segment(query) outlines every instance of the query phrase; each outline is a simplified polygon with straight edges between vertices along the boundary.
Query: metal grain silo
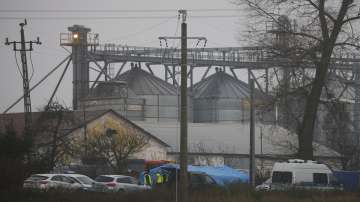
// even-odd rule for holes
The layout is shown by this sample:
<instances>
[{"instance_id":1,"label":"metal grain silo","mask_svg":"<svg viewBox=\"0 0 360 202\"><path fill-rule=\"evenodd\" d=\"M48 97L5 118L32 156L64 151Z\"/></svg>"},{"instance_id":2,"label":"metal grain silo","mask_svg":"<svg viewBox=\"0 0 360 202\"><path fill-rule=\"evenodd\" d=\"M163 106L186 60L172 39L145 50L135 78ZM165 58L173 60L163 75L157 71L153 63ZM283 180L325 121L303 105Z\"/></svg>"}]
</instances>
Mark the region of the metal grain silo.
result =
<instances>
[{"instance_id":1,"label":"metal grain silo","mask_svg":"<svg viewBox=\"0 0 360 202\"><path fill-rule=\"evenodd\" d=\"M81 101L81 106L83 110L91 111L94 110L105 110L112 109L127 118L131 120L144 120L144 107L145 99L139 97L130 89L128 87L126 82L118 81L102 81L95 87L89 96Z\"/></svg>"},{"instance_id":2,"label":"metal grain silo","mask_svg":"<svg viewBox=\"0 0 360 202\"><path fill-rule=\"evenodd\" d=\"M180 99L178 89L172 85L150 73L145 71L138 67L134 67L129 70L118 76L115 80L123 81L128 84L128 88L132 90L138 97L145 99L144 108L144 117L146 121L177 121L179 118L179 109Z\"/></svg>"},{"instance_id":3,"label":"metal grain silo","mask_svg":"<svg viewBox=\"0 0 360 202\"><path fill-rule=\"evenodd\" d=\"M193 90L193 100L194 114L193 112L194 122L211 122L234 121L245 121L249 120L249 108L250 88L247 84L237 79L222 71L218 70L216 73L201 81L194 85Z\"/></svg>"}]
</instances>

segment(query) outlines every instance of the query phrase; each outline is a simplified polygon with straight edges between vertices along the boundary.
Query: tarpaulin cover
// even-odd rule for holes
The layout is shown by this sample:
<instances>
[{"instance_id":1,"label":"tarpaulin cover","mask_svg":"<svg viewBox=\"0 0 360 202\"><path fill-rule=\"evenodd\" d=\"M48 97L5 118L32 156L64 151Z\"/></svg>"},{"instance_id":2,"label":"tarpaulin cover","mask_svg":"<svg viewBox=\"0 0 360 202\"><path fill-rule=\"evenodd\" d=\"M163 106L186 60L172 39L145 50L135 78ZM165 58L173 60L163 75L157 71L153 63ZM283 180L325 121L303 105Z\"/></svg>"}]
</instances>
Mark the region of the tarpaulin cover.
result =
<instances>
[{"instance_id":1,"label":"tarpaulin cover","mask_svg":"<svg viewBox=\"0 0 360 202\"><path fill-rule=\"evenodd\" d=\"M345 191L355 191L359 190L360 186L360 172L358 171L334 171L333 173L338 180L343 186Z\"/></svg>"},{"instance_id":2,"label":"tarpaulin cover","mask_svg":"<svg viewBox=\"0 0 360 202\"><path fill-rule=\"evenodd\" d=\"M246 183L249 181L249 177L248 173L240 171L238 171L227 166L195 166L189 165L188 167L188 171L191 172L202 172L207 174L213 178L216 182L218 185L223 186L228 184L241 182L242 183ZM167 164L154 168L149 171L149 173L152 177L153 181L155 180L155 174L159 172L163 172L163 170L179 170L179 165L177 164ZM139 177L140 182L143 183L143 173L141 173Z\"/></svg>"}]
</instances>

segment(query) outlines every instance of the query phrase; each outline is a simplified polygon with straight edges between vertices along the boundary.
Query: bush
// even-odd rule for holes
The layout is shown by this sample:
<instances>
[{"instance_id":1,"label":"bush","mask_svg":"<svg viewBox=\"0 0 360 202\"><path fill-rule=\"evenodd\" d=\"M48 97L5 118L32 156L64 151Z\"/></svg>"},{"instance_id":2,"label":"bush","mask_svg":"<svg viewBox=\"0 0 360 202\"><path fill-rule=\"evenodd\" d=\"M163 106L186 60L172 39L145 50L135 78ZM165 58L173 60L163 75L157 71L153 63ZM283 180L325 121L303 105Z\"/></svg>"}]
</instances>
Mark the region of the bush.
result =
<instances>
[{"instance_id":1,"label":"bush","mask_svg":"<svg viewBox=\"0 0 360 202\"><path fill-rule=\"evenodd\" d=\"M16 159L12 159L4 157L0 157L0 186L0 190L17 190L22 188L23 182L24 179L27 173L27 170L25 165L22 160Z\"/></svg>"},{"instance_id":2,"label":"bush","mask_svg":"<svg viewBox=\"0 0 360 202\"><path fill-rule=\"evenodd\" d=\"M189 202L258 202L262 201L267 202L287 202L291 201L302 202L314 202L318 201L323 202L333 202L338 201L355 202L360 201L360 197L355 194L357 193L308 191L303 191L298 193L290 192L265 192L261 193L252 191L247 185L232 185L229 189L215 188L193 191L191 193ZM77 202L96 202L100 201L113 202L175 202L175 189L170 189L167 187L161 187L150 191L127 193L103 193L81 192L66 192L54 190L43 192L45 191L24 191L0 192L0 201L5 202ZM300 195L300 199L296 197Z\"/></svg>"},{"instance_id":3,"label":"bush","mask_svg":"<svg viewBox=\"0 0 360 202\"><path fill-rule=\"evenodd\" d=\"M21 138L17 137L15 132L9 126L5 133L0 135L0 190L8 190L21 189L23 182L23 180L27 173L27 167L24 161L25 155L28 153L30 145L27 141Z\"/></svg>"}]
</instances>

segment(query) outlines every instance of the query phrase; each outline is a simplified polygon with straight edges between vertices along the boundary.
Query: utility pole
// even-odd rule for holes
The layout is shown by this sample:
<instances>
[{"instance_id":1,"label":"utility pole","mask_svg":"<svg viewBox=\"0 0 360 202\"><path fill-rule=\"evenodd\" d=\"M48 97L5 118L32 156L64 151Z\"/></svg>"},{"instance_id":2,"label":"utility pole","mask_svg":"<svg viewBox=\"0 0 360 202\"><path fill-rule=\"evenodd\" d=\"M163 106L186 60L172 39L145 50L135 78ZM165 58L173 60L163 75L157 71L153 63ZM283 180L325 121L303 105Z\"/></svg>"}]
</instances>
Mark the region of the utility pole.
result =
<instances>
[{"instance_id":1,"label":"utility pole","mask_svg":"<svg viewBox=\"0 0 360 202\"><path fill-rule=\"evenodd\" d=\"M6 38L5 46L6 45L13 45L13 51L19 51L21 55L22 69L23 86L23 90L24 96L23 95L24 103L24 107L25 125L25 129L24 129L26 137L31 137L31 126L32 122L31 107L31 103L29 85L27 62L26 52L28 51L32 51L33 49L33 44L37 44L40 45L41 43L38 36L36 41L25 41L25 39L24 26L28 24L25 18L24 22L23 22L19 24L21 28L20 31L21 37L21 41L19 42L15 41L11 42L10 43L8 38ZM20 48L17 47L18 44L22 44ZM29 47L26 47L26 44L29 44Z\"/></svg>"},{"instance_id":2,"label":"utility pole","mask_svg":"<svg viewBox=\"0 0 360 202\"><path fill-rule=\"evenodd\" d=\"M188 202L188 172L187 168L188 160L187 156L188 150L188 140L187 135L188 137L187 130L188 129L187 122L187 26L186 22L187 10L179 10L179 14L182 18L181 29L181 102L180 133L181 137L180 138L180 202Z\"/></svg>"},{"instance_id":3,"label":"utility pole","mask_svg":"<svg viewBox=\"0 0 360 202\"><path fill-rule=\"evenodd\" d=\"M179 18L180 16L182 21L181 26L181 37L167 36L158 37L160 41L164 40L166 44L168 39L174 40L179 38L181 41L181 93L180 97L181 102L180 119L180 171L179 175L180 177L179 196L180 202L188 202L188 172L187 168L188 160L188 133L187 135L188 130L187 103L187 80L188 76L187 69L187 40L198 40L198 44L201 41L205 41L205 45L207 41L206 37L188 37L187 34L187 22L186 24L187 10L179 10ZM192 74L191 70L189 74ZM176 196L176 202L178 199ZM167 75L164 77L167 78Z\"/></svg>"},{"instance_id":4,"label":"utility pole","mask_svg":"<svg viewBox=\"0 0 360 202\"><path fill-rule=\"evenodd\" d=\"M249 79L250 91L250 152L249 150L250 156L250 165L249 169L250 177L250 183L252 187L255 187L255 124L254 97L254 81L253 79Z\"/></svg>"}]
</instances>

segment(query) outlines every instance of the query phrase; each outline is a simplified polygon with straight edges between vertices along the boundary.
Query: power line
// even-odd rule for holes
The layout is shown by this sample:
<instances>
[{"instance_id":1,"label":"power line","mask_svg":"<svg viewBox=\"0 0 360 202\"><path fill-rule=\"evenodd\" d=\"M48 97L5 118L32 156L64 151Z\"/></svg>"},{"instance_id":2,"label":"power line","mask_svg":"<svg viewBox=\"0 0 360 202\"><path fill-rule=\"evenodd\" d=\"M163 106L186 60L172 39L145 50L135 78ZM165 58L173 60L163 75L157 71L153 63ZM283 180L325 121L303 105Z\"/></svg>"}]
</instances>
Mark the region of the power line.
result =
<instances>
[{"instance_id":1,"label":"power line","mask_svg":"<svg viewBox=\"0 0 360 202\"><path fill-rule=\"evenodd\" d=\"M189 18L231 18L242 17L245 15L241 15L237 14L238 15L199 15L193 16L195 15L189 15Z\"/></svg>"},{"instance_id":2,"label":"power line","mask_svg":"<svg viewBox=\"0 0 360 202\"><path fill-rule=\"evenodd\" d=\"M132 33L131 33L118 37L107 40L107 42L112 42L110 41L116 40L121 38L122 39L136 36L140 34L142 34L155 28L159 26L169 22L169 21L174 18L173 17L169 18L168 18L163 21L162 21L158 23L145 28Z\"/></svg>"},{"instance_id":3,"label":"power line","mask_svg":"<svg viewBox=\"0 0 360 202\"><path fill-rule=\"evenodd\" d=\"M100 13L153 13L176 12L179 10L177 9L116 9L108 9L102 10L98 9L82 10L78 9L78 10L56 9L0 9L0 12L5 13L95 13L93 12ZM206 9L188 9L188 11L193 12L230 12L239 11L239 9L224 9L212 8L208 8Z\"/></svg>"},{"instance_id":4,"label":"power line","mask_svg":"<svg viewBox=\"0 0 360 202\"><path fill-rule=\"evenodd\" d=\"M26 18L26 19L39 20L110 20L125 19L123 20L130 19L160 19L171 18L175 18L178 16L113 16L115 17L109 16L100 16L94 17L96 16L80 17L76 16L68 17L57 17L49 16L45 17L35 16L28 16L24 17L0 17L0 20L18 20Z\"/></svg>"},{"instance_id":5,"label":"power line","mask_svg":"<svg viewBox=\"0 0 360 202\"><path fill-rule=\"evenodd\" d=\"M15 55L14 53L15 60L17 67L18 70L21 77L22 79L23 77L19 64L18 65L17 53L18 52L14 51Z\"/></svg>"},{"instance_id":6,"label":"power line","mask_svg":"<svg viewBox=\"0 0 360 202\"><path fill-rule=\"evenodd\" d=\"M26 18L26 19L37 20L120 20L141 19L167 19L172 18L174 19L178 17L176 16L94 16L80 17L76 16L66 17L56 17L50 16L44 17L36 16L16 17L0 16L0 20L20 20ZM190 15L189 18L193 18L191 19L198 18L231 18L244 17L241 15Z\"/></svg>"},{"instance_id":7,"label":"power line","mask_svg":"<svg viewBox=\"0 0 360 202\"><path fill-rule=\"evenodd\" d=\"M35 72L34 68L34 65L33 64L31 51L29 52L31 67L32 71L31 75L29 79L29 81L31 81L34 75L34 70Z\"/></svg>"}]
</instances>

